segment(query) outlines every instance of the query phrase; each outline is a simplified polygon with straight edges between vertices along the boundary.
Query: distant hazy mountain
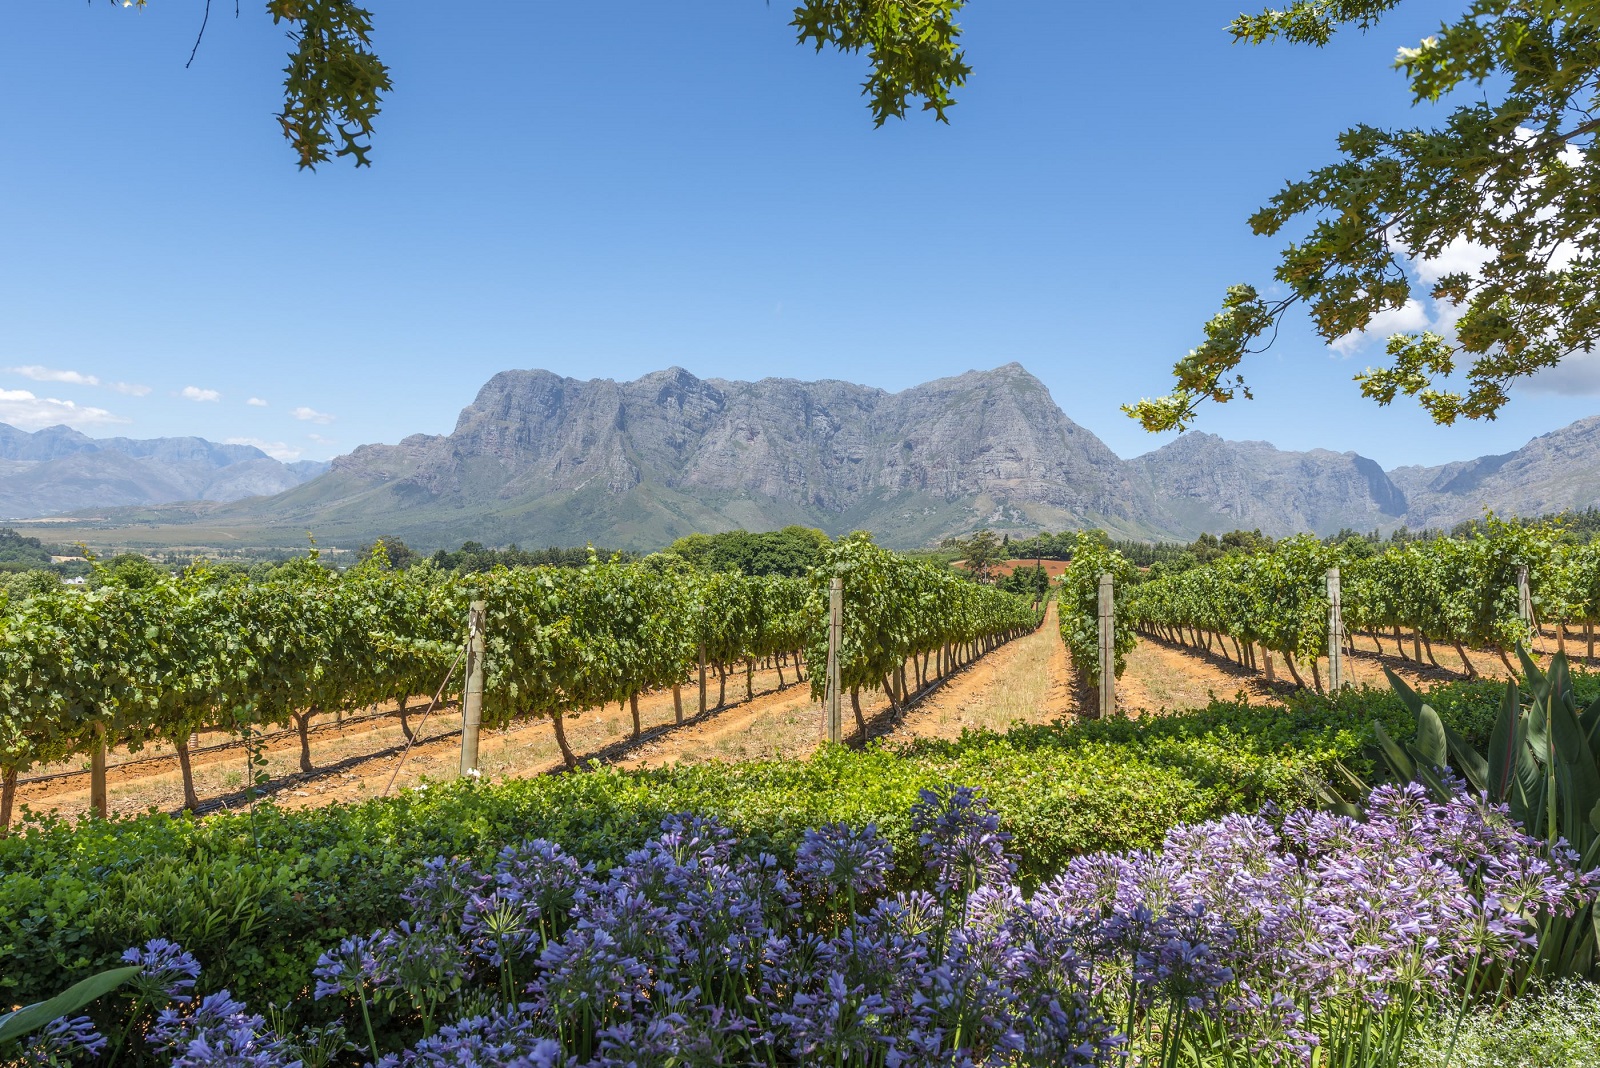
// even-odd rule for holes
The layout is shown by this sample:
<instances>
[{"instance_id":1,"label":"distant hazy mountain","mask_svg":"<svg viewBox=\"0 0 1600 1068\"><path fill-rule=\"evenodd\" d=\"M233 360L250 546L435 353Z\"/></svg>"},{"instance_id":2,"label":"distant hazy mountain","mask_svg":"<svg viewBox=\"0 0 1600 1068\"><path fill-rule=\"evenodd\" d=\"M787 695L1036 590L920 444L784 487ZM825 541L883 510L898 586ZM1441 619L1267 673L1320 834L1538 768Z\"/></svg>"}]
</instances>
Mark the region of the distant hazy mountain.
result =
<instances>
[{"instance_id":1,"label":"distant hazy mountain","mask_svg":"<svg viewBox=\"0 0 1600 1068\"><path fill-rule=\"evenodd\" d=\"M327 463L306 461L285 465L252 446L218 444L194 437L144 439L92 438L61 425L30 433L0 422L0 519L51 516L84 509L138 506L188 500L233 501L249 496L278 494L324 472Z\"/></svg>"},{"instance_id":2,"label":"distant hazy mountain","mask_svg":"<svg viewBox=\"0 0 1600 1068\"><path fill-rule=\"evenodd\" d=\"M1388 471L1357 453L1285 452L1263 442L1231 442L1195 432L1144 456L1124 461L1062 412L1039 381L1016 363L892 392L841 382L702 380L676 367L629 382L572 379L537 370L503 372L488 381L448 435L412 435L396 445L367 445L339 458L319 477L214 450L239 449L185 438L141 443L91 442L98 450L86 456L82 436L58 427L29 436L0 427L0 467L34 464L0 479L31 479L36 501L45 483L72 473L85 494L93 477L103 480L95 508L115 504L112 489L150 501L157 490L134 477L163 456L166 500L220 500L268 491L271 476L286 480L276 495L226 503L172 504L112 518L167 525L194 523L257 543L299 542L307 530L345 543L391 532L426 548L474 539L490 544L598 544L651 549L687 532L807 524L836 534L866 527L892 546L917 546L984 525L1017 534L1095 524L1127 537L1185 537L1243 527L1274 534L1452 524L1492 508L1502 513L1533 514L1600 503L1600 416L1544 436L1515 453L1435 468ZM178 469L192 474L180 490Z\"/></svg>"}]
</instances>

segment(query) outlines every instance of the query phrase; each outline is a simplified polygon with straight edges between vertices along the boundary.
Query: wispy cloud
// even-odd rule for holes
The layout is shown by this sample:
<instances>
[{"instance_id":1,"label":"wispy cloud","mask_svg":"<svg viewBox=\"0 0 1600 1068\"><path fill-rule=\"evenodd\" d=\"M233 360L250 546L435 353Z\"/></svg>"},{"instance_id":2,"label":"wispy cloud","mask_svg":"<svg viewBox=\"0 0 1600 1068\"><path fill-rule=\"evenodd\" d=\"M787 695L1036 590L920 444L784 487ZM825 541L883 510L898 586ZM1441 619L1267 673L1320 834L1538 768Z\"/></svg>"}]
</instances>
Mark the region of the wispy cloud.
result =
<instances>
[{"instance_id":1,"label":"wispy cloud","mask_svg":"<svg viewBox=\"0 0 1600 1068\"><path fill-rule=\"evenodd\" d=\"M79 405L71 401L54 398L42 398L27 390L0 390L0 421L27 429L33 429L60 424L78 427L128 421L104 409Z\"/></svg>"},{"instance_id":2,"label":"wispy cloud","mask_svg":"<svg viewBox=\"0 0 1600 1068\"><path fill-rule=\"evenodd\" d=\"M26 365L4 368L8 372L40 382L59 383L92 387L102 387L127 396L142 397L152 392L151 387L145 385L118 381L105 384L98 376L74 370L52 368L39 365Z\"/></svg>"},{"instance_id":3,"label":"wispy cloud","mask_svg":"<svg viewBox=\"0 0 1600 1068\"><path fill-rule=\"evenodd\" d=\"M268 402L261 398L253 396L247 399L246 404L253 407L268 407Z\"/></svg>"},{"instance_id":4,"label":"wispy cloud","mask_svg":"<svg viewBox=\"0 0 1600 1068\"><path fill-rule=\"evenodd\" d=\"M225 439L225 444L246 445L254 446L274 459L284 462L291 462L300 458L303 450L283 442L269 441L253 437L232 437Z\"/></svg>"},{"instance_id":5,"label":"wispy cloud","mask_svg":"<svg viewBox=\"0 0 1600 1068\"><path fill-rule=\"evenodd\" d=\"M220 400L220 393L212 389L204 389L190 385L185 387L180 391L179 396L192 401L201 402L215 402Z\"/></svg>"},{"instance_id":6,"label":"wispy cloud","mask_svg":"<svg viewBox=\"0 0 1600 1068\"><path fill-rule=\"evenodd\" d=\"M24 365L5 369L11 373L40 382L49 382L91 386L97 386L101 383L98 377L73 370L51 368L38 365Z\"/></svg>"},{"instance_id":7,"label":"wispy cloud","mask_svg":"<svg viewBox=\"0 0 1600 1068\"><path fill-rule=\"evenodd\" d=\"M308 439L318 444L325 446L332 446L338 444L337 440L313 432L306 435Z\"/></svg>"},{"instance_id":8,"label":"wispy cloud","mask_svg":"<svg viewBox=\"0 0 1600 1068\"><path fill-rule=\"evenodd\" d=\"M297 420L306 421L324 425L331 423L336 418L332 414L321 412L306 406L293 408L291 413Z\"/></svg>"}]
</instances>

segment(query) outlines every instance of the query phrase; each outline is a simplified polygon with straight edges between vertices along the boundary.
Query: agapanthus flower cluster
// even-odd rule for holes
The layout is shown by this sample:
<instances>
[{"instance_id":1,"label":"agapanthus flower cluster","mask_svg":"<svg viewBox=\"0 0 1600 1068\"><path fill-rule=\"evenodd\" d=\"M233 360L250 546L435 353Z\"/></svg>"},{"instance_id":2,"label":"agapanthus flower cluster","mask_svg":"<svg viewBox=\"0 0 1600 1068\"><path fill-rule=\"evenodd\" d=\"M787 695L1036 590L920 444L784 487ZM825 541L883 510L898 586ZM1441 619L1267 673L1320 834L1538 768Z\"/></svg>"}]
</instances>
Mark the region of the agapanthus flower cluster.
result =
<instances>
[{"instance_id":1,"label":"agapanthus flower cluster","mask_svg":"<svg viewBox=\"0 0 1600 1068\"><path fill-rule=\"evenodd\" d=\"M806 831L797 850L794 872L796 881L811 892L823 897L841 896L862 899L885 888L892 856L892 848L871 823L859 830L841 822Z\"/></svg>"},{"instance_id":2,"label":"agapanthus flower cluster","mask_svg":"<svg viewBox=\"0 0 1600 1068\"><path fill-rule=\"evenodd\" d=\"M1590 893L1566 850L1546 851L1495 808L1464 795L1440 806L1410 785L1374 791L1364 819L1301 811L1282 819L1246 815L1172 829L1159 850L1078 857L1057 877L1025 895L994 808L970 788L925 790L911 814L922 858L923 886L890 891L893 851L875 829L832 825L805 832L792 865L741 851L731 830L702 816L672 816L655 837L602 874L542 839L506 848L484 869L462 859L430 861L407 893L412 918L329 950L316 965L317 997L384 1006L390 1021L425 1032L406 1050L366 1022L367 1058L387 1068L446 1065L587 1068L663 1065L1106 1065L1167 1062L1184 1042L1226 1047L1264 1063L1309 1064L1317 1047L1354 1018L1392 1027L1399 1006L1435 1005L1457 994L1468 970L1525 954L1541 917L1579 906ZM164 1013L152 1034L181 1064L283 1065L291 1049L224 993ZM176 947L149 943L136 958L185 998L195 977Z\"/></svg>"},{"instance_id":3,"label":"agapanthus flower cluster","mask_svg":"<svg viewBox=\"0 0 1600 1068\"><path fill-rule=\"evenodd\" d=\"M144 946L127 949L121 957L125 964L140 966L140 971L130 984L140 997L151 1003L171 1003L185 1004L189 1002L201 969L194 957L180 946L165 939L158 938L148 941Z\"/></svg>"},{"instance_id":4,"label":"agapanthus flower cluster","mask_svg":"<svg viewBox=\"0 0 1600 1068\"><path fill-rule=\"evenodd\" d=\"M22 1065L49 1068L76 1063L82 1058L99 1055L106 1048L106 1041L87 1016L59 1017L49 1022L29 1039L22 1051L19 1061Z\"/></svg>"}]
</instances>

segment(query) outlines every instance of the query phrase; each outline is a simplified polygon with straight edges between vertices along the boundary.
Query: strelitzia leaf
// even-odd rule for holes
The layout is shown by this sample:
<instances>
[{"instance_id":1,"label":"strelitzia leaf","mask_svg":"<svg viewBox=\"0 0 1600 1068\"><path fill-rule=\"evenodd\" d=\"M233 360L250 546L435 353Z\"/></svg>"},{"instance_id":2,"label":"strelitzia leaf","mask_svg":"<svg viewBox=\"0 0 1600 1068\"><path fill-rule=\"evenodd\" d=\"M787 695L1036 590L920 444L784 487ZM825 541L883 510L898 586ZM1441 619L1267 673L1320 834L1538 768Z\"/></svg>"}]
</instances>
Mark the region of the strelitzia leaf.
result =
<instances>
[{"instance_id":1,"label":"strelitzia leaf","mask_svg":"<svg viewBox=\"0 0 1600 1068\"><path fill-rule=\"evenodd\" d=\"M1530 690L1537 694L1542 693L1547 685L1548 679L1546 675L1529 654L1522 644L1518 643L1516 647L1517 655L1523 666L1525 680Z\"/></svg>"},{"instance_id":2,"label":"strelitzia leaf","mask_svg":"<svg viewBox=\"0 0 1600 1068\"><path fill-rule=\"evenodd\" d=\"M1525 724L1516 683L1512 682L1506 686L1497 718L1489 742L1487 791L1491 800L1503 803L1509 800L1517 770L1517 755L1526 745Z\"/></svg>"},{"instance_id":3,"label":"strelitzia leaf","mask_svg":"<svg viewBox=\"0 0 1600 1068\"><path fill-rule=\"evenodd\" d=\"M1415 764L1397 742L1390 736L1380 722L1374 721L1373 726L1382 754L1394 777L1400 781L1409 781L1415 778Z\"/></svg>"},{"instance_id":4,"label":"strelitzia leaf","mask_svg":"<svg viewBox=\"0 0 1600 1068\"><path fill-rule=\"evenodd\" d=\"M139 966L129 966L100 973L79 982L60 994L45 1001L25 1006L0 1016L0 1049L41 1028L58 1017L74 1015L91 1003L127 982L141 970Z\"/></svg>"},{"instance_id":5,"label":"strelitzia leaf","mask_svg":"<svg viewBox=\"0 0 1600 1068\"><path fill-rule=\"evenodd\" d=\"M1488 791L1489 769L1487 761L1474 750L1466 739L1447 725L1442 725L1454 765L1468 781L1475 791Z\"/></svg>"},{"instance_id":6,"label":"strelitzia leaf","mask_svg":"<svg viewBox=\"0 0 1600 1068\"><path fill-rule=\"evenodd\" d=\"M1444 725L1437 712L1429 705L1423 703L1416 709L1417 734L1414 744L1414 751L1427 763L1436 768L1443 768L1448 763L1448 741Z\"/></svg>"}]
</instances>

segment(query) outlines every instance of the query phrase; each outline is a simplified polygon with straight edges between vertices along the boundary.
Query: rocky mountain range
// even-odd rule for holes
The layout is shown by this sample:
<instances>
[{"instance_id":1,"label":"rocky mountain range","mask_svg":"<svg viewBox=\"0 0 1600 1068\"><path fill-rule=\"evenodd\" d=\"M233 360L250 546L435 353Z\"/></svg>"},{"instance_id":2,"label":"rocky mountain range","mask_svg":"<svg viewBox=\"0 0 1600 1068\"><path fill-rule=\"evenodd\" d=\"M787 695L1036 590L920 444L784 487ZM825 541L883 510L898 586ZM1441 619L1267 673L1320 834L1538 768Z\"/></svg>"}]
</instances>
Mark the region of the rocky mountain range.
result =
<instances>
[{"instance_id":1,"label":"rocky mountain range","mask_svg":"<svg viewBox=\"0 0 1600 1068\"><path fill-rule=\"evenodd\" d=\"M393 533L426 548L474 539L490 544L597 544L650 549L689 532L804 524L837 533L865 527L893 546L918 546L983 525L1020 534L1095 524L1128 538L1191 537L1200 532L1256 527L1276 536L1301 531L1446 526L1493 508L1501 513L1536 514L1600 502L1600 416L1535 439L1516 453L1430 468L1407 467L1388 472L1356 452L1283 452L1264 442L1233 442L1194 432L1146 455L1125 461L1062 412L1041 382L1015 363L922 384L898 393L837 381L700 379L676 367L629 382L569 379L538 369L494 375L446 435L413 435L394 445L368 445L335 459L325 473L267 496L222 503L189 503L108 515L108 522L196 526L265 543L303 539L306 530L340 541ZM247 482L228 473L265 458L243 458L197 439L160 439L168 444L147 454L194 456L196 497L218 502ZM35 440L26 459L0 435L0 460L45 465L81 459L83 450L45 459L51 445ZM138 443L97 442L100 451L139 461Z\"/></svg>"},{"instance_id":2,"label":"rocky mountain range","mask_svg":"<svg viewBox=\"0 0 1600 1068\"><path fill-rule=\"evenodd\" d=\"M253 446L218 444L194 437L144 439L92 438L62 425L30 433L0 422L0 518L52 516L74 511L196 500L227 501L282 492L322 473L327 463L311 461L283 464Z\"/></svg>"}]
</instances>

